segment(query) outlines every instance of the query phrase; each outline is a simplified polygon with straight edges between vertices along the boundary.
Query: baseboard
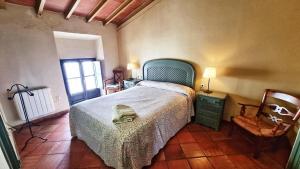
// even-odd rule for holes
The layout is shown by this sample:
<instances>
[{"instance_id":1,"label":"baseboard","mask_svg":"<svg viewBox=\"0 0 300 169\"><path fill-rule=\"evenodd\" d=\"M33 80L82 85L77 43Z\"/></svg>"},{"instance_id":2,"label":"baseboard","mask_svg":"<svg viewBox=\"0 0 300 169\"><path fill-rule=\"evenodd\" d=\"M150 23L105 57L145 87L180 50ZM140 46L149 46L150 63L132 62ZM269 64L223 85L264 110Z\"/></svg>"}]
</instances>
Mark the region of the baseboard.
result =
<instances>
[{"instance_id":1,"label":"baseboard","mask_svg":"<svg viewBox=\"0 0 300 169\"><path fill-rule=\"evenodd\" d=\"M36 123L38 123L47 119L56 118L66 114L69 112L69 109L65 110L63 110L58 112L47 115L33 120L31 120L31 122ZM25 125L25 121L22 121L22 122L13 126L15 128L20 128L24 123Z\"/></svg>"}]
</instances>

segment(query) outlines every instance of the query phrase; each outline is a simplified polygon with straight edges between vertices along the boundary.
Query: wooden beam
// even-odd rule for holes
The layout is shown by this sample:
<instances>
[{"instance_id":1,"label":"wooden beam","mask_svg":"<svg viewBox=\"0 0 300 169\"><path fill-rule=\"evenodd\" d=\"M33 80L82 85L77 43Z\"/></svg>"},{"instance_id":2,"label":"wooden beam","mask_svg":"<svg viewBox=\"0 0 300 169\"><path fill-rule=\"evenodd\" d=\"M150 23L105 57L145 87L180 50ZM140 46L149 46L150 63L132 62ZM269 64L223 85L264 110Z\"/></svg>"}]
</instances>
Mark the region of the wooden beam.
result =
<instances>
[{"instance_id":1,"label":"wooden beam","mask_svg":"<svg viewBox=\"0 0 300 169\"><path fill-rule=\"evenodd\" d=\"M118 23L118 26L122 25L122 24L134 16L146 7L151 4L154 0L150 0L145 2L143 4L137 8L122 20L121 23Z\"/></svg>"},{"instance_id":2,"label":"wooden beam","mask_svg":"<svg viewBox=\"0 0 300 169\"><path fill-rule=\"evenodd\" d=\"M6 9L5 0L0 0L0 9Z\"/></svg>"},{"instance_id":3,"label":"wooden beam","mask_svg":"<svg viewBox=\"0 0 300 169\"><path fill-rule=\"evenodd\" d=\"M129 6L134 2L136 1L133 0L128 0L124 2L123 2L117 9L112 12L112 13L107 19L104 24L105 25L109 24L111 22L116 18L123 12L129 7L127 6Z\"/></svg>"},{"instance_id":4,"label":"wooden beam","mask_svg":"<svg viewBox=\"0 0 300 169\"><path fill-rule=\"evenodd\" d=\"M107 3L108 2L110 1L105 0L101 0L97 5L89 14L87 18L87 22L91 22L98 13L104 8Z\"/></svg>"},{"instance_id":5,"label":"wooden beam","mask_svg":"<svg viewBox=\"0 0 300 169\"><path fill-rule=\"evenodd\" d=\"M68 10L66 11L65 16L66 19L69 19L75 10L78 6L80 2L80 0L73 0L73 1L70 6Z\"/></svg>"},{"instance_id":6,"label":"wooden beam","mask_svg":"<svg viewBox=\"0 0 300 169\"><path fill-rule=\"evenodd\" d=\"M125 0L124 2L120 4L118 8L117 8L107 16L105 20L107 21L108 20L114 16L118 11L125 7L128 3L132 1L133 0Z\"/></svg>"},{"instance_id":7,"label":"wooden beam","mask_svg":"<svg viewBox=\"0 0 300 169\"><path fill-rule=\"evenodd\" d=\"M42 15L42 14L46 0L37 0L36 3L36 7L37 15Z\"/></svg>"}]
</instances>

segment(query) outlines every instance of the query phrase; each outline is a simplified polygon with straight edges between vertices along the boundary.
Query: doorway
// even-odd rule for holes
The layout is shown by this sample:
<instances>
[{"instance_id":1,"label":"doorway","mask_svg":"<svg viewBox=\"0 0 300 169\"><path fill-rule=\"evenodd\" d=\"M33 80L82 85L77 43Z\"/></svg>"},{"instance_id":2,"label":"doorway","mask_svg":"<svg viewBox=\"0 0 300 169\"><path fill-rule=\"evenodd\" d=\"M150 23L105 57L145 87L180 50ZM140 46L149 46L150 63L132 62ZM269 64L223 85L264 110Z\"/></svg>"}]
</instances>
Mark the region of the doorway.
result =
<instances>
[{"instance_id":1,"label":"doorway","mask_svg":"<svg viewBox=\"0 0 300 169\"><path fill-rule=\"evenodd\" d=\"M100 61L96 61L96 59L94 58L86 58L82 59L61 59L60 61L64 82L70 106L79 102L101 96L101 92L100 89L102 85L102 81L101 72Z\"/></svg>"}]
</instances>

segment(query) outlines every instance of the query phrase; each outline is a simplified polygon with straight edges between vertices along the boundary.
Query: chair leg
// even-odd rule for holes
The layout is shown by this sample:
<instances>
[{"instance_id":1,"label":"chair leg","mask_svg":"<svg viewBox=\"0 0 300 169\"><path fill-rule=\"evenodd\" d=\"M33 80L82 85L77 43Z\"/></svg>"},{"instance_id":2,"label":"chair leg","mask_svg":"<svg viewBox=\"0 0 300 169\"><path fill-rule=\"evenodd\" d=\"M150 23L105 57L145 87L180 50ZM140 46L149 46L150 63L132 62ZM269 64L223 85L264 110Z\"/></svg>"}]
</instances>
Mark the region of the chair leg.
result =
<instances>
[{"instance_id":1,"label":"chair leg","mask_svg":"<svg viewBox=\"0 0 300 169\"><path fill-rule=\"evenodd\" d=\"M231 137L236 128L236 126L233 121L233 119L232 121L233 117L231 117L231 126L229 131L227 135L230 137Z\"/></svg>"},{"instance_id":2,"label":"chair leg","mask_svg":"<svg viewBox=\"0 0 300 169\"><path fill-rule=\"evenodd\" d=\"M256 140L255 150L253 158L254 157L256 159L259 157L261 150L263 139L262 137L257 137Z\"/></svg>"},{"instance_id":3,"label":"chair leg","mask_svg":"<svg viewBox=\"0 0 300 169\"><path fill-rule=\"evenodd\" d=\"M275 138L275 140L273 144L272 145L272 151L275 152L276 151L282 137L277 137L279 138Z\"/></svg>"},{"instance_id":4,"label":"chair leg","mask_svg":"<svg viewBox=\"0 0 300 169\"><path fill-rule=\"evenodd\" d=\"M227 137L231 137L233 133L235 130L235 124L232 123L231 126L230 130L229 130L227 135L229 136Z\"/></svg>"}]
</instances>

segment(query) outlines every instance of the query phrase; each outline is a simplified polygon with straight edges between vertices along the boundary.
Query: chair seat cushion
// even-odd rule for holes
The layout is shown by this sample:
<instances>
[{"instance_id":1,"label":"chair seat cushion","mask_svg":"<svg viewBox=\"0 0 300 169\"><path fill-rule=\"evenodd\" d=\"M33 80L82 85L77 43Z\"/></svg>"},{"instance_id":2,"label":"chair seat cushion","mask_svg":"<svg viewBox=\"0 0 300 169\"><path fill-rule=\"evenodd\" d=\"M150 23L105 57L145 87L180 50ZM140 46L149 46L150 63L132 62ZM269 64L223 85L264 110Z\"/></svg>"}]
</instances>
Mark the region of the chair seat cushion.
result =
<instances>
[{"instance_id":1,"label":"chair seat cushion","mask_svg":"<svg viewBox=\"0 0 300 169\"><path fill-rule=\"evenodd\" d=\"M275 126L268 123L263 120L256 117L237 116L233 118L233 120L236 124L253 134L257 136L271 137L283 135L285 130L279 129L275 132L274 128Z\"/></svg>"}]
</instances>

